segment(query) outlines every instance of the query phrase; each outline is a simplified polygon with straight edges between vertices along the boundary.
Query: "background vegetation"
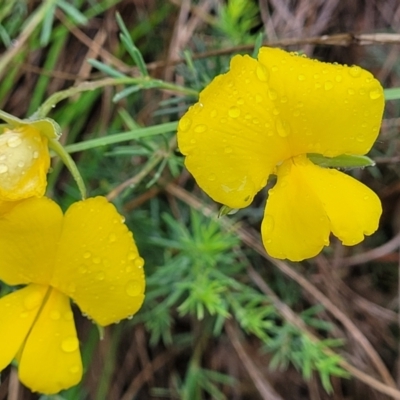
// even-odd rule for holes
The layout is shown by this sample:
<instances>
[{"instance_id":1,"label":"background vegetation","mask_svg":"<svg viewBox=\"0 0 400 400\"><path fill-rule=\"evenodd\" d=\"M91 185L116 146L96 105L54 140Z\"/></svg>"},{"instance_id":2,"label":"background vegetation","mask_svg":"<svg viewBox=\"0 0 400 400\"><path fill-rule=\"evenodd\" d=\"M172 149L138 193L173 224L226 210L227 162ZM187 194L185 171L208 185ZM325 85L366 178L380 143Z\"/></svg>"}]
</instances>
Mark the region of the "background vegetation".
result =
<instances>
[{"instance_id":1,"label":"background vegetation","mask_svg":"<svg viewBox=\"0 0 400 400\"><path fill-rule=\"evenodd\" d=\"M399 338L399 264L400 226L399 107L400 65L398 61L400 17L400 3L396 0L346 1L330 0L101 0L24 0L0 0L0 108L21 118L33 114L52 94L75 86L49 114L63 127L62 141L76 160L91 195L106 195L125 216L146 262L147 296L143 309L132 319L107 328L101 342L96 328L75 310L86 372L81 385L52 397L33 394L18 383L16 370L10 366L1 375L0 400L51 399L57 400L206 399L400 399ZM183 167L183 160L176 147L175 135L176 121L196 98L198 92L216 75L226 70L233 53L252 53L261 42L300 52L328 61L360 65L372 71L386 88L387 105L380 137L370 156L378 163L375 167L351 172L380 194L385 209L379 231L355 248L344 248L336 241L316 258L300 263L288 263L270 259L264 252L258 235L267 191L260 192L252 206L232 216L215 218L219 207L203 194ZM60 161L54 158L48 193L65 208L80 197L75 183Z\"/></svg>"}]
</instances>

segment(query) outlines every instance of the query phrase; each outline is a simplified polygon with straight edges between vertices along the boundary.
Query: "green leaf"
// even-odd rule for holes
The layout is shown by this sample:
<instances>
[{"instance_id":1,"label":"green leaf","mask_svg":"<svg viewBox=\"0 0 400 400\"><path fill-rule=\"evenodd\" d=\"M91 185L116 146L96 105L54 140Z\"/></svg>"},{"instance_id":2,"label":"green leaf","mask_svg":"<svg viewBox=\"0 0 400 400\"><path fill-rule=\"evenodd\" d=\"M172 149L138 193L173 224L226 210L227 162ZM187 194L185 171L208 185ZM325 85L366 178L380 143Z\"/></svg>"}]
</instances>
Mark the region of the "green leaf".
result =
<instances>
[{"instance_id":1,"label":"green leaf","mask_svg":"<svg viewBox=\"0 0 400 400\"><path fill-rule=\"evenodd\" d=\"M385 89L384 92L384 96L386 101L392 100L396 100L400 99L400 88L391 88L389 89Z\"/></svg>"},{"instance_id":2,"label":"green leaf","mask_svg":"<svg viewBox=\"0 0 400 400\"><path fill-rule=\"evenodd\" d=\"M375 162L367 156L357 155L345 155L345 154L335 157L326 157L322 155L313 153L310 153L306 156L315 164L322 167L333 168L344 168L348 169L353 168L361 168L365 167L374 166Z\"/></svg>"}]
</instances>

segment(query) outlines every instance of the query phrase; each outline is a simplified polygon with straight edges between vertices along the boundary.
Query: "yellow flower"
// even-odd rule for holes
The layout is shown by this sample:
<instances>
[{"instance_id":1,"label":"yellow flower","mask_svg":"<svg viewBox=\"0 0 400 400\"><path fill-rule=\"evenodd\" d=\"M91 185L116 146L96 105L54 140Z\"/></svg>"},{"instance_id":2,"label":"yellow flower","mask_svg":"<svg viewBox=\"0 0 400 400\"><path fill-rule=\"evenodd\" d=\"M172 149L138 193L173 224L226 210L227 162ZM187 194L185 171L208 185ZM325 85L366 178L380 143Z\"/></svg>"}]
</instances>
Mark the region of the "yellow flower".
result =
<instances>
[{"instance_id":1,"label":"yellow flower","mask_svg":"<svg viewBox=\"0 0 400 400\"><path fill-rule=\"evenodd\" d=\"M354 245L376 231L381 213L381 204L375 193L354 179L336 170L322 168L312 163L307 157L307 153L317 153L327 157L343 155L363 155L369 151L378 134L384 106L383 90L378 81L368 72L358 67L324 63L278 49L261 48L257 60L247 56L234 56L228 73L216 77L201 93L199 100L180 120L178 131L178 146L186 157L185 164L203 190L216 201L233 208L241 208L249 205L257 192L264 188L270 175L277 174L277 184L270 190L261 229L264 245L269 254L278 258L286 258L296 261L315 256L329 241L330 231L346 245Z\"/></svg>"},{"instance_id":2,"label":"yellow flower","mask_svg":"<svg viewBox=\"0 0 400 400\"><path fill-rule=\"evenodd\" d=\"M0 370L4 369L15 357L19 361L19 380L34 391L51 394L75 385L82 379L82 365L78 341L69 298L73 300L85 314L103 327L137 313L144 299L144 279L143 264L132 236L114 206L101 196L74 203L64 215L58 205L47 197L27 199L0 216L0 278L9 285L27 285L22 288L0 299Z\"/></svg>"},{"instance_id":3,"label":"yellow flower","mask_svg":"<svg viewBox=\"0 0 400 400\"><path fill-rule=\"evenodd\" d=\"M48 147L48 140L59 137L60 127L50 119L43 119L34 121L26 120L22 120L0 110L0 118L7 122L4 124L0 125L0 201L14 201L34 196L43 196L45 192L47 182L46 177L50 164L50 159Z\"/></svg>"}]
</instances>

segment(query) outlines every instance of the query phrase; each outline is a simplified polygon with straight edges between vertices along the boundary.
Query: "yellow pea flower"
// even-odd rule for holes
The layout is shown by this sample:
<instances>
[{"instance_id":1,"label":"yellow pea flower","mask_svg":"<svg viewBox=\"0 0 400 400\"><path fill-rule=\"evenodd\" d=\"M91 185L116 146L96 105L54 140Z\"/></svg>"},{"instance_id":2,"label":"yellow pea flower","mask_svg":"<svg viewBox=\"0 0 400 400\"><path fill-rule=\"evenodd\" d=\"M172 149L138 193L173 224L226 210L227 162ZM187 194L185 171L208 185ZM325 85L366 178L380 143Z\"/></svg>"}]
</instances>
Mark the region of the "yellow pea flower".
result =
<instances>
[{"instance_id":1,"label":"yellow pea flower","mask_svg":"<svg viewBox=\"0 0 400 400\"><path fill-rule=\"evenodd\" d=\"M131 233L112 204L102 197L92 198L73 204L64 215L56 203L45 197L38 198L34 197L21 202L0 216L0 229L3 233L0 238L0 279L10 285L27 285L0 299L0 370L4 369L15 357L18 362L19 379L31 390L47 394L53 394L77 384L82 379L82 364L78 340L70 304L70 298L79 306L80 310L103 327L137 313L143 301L145 284L142 259L139 254Z\"/></svg>"},{"instance_id":2,"label":"yellow pea flower","mask_svg":"<svg viewBox=\"0 0 400 400\"><path fill-rule=\"evenodd\" d=\"M0 201L14 201L34 196L43 196L45 192L47 183L46 177L50 164L50 157L48 147L48 140L59 138L60 131L60 127L52 120L48 118L32 121L28 120L22 120L0 110L0 119L7 122L0 125Z\"/></svg>"},{"instance_id":3,"label":"yellow pea flower","mask_svg":"<svg viewBox=\"0 0 400 400\"><path fill-rule=\"evenodd\" d=\"M186 156L185 164L201 188L216 201L235 209L249 206L257 192L264 188L270 175L277 174L277 184L270 190L261 229L264 246L272 257L297 261L315 256L328 244L331 231L346 245L354 245L376 231L381 213L381 204L376 194L362 184L344 173L315 165L307 157L307 153L317 153L327 157L343 155L364 155L370 150L378 134L384 106L383 89L377 80L368 72L359 67L324 63L278 49L264 47L260 49L257 60L246 55L233 57L229 72L215 78L200 94L199 99L180 120L177 135L180 151Z\"/></svg>"}]
</instances>

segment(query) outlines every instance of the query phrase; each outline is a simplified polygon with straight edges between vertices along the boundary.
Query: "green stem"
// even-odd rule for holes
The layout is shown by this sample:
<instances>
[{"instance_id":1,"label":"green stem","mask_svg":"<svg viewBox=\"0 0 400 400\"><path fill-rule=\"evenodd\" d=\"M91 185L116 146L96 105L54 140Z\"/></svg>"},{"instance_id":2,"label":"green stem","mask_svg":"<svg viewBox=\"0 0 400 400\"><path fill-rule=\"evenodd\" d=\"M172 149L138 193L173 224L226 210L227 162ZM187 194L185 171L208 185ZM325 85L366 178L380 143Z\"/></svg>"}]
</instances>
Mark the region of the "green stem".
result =
<instances>
[{"instance_id":1,"label":"green stem","mask_svg":"<svg viewBox=\"0 0 400 400\"><path fill-rule=\"evenodd\" d=\"M59 102L82 92L95 90L106 86L129 85L134 85L138 86L142 89L146 89L155 88L172 91L189 95L198 96L198 92L192 89L189 89L184 87L148 77L140 77L136 78L128 77L120 77L116 78L106 78L101 80L89 82L83 82L77 86L61 91L55 93L46 100L30 118L31 119L40 119L45 117Z\"/></svg>"},{"instance_id":2,"label":"green stem","mask_svg":"<svg viewBox=\"0 0 400 400\"><path fill-rule=\"evenodd\" d=\"M175 122L171 122L159 125L143 128L135 129L127 132L115 134L103 137L92 139L78 143L72 144L65 146L64 150L69 153L72 153L85 150L126 141L139 139L144 137L148 137L170 132L176 131L177 126L179 122L173 121Z\"/></svg>"},{"instance_id":3,"label":"green stem","mask_svg":"<svg viewBox=\"0 0 400 400\"><path fill-rule=\"evenodd\" d=\"M86 188L82 177L73 159L59 142L58 140L54 139L49 139L49 147L59 156L66 166L72 175L77 184L78 187L81 194L82 199L86 199Z\"/></svg>"}]
</instances>

